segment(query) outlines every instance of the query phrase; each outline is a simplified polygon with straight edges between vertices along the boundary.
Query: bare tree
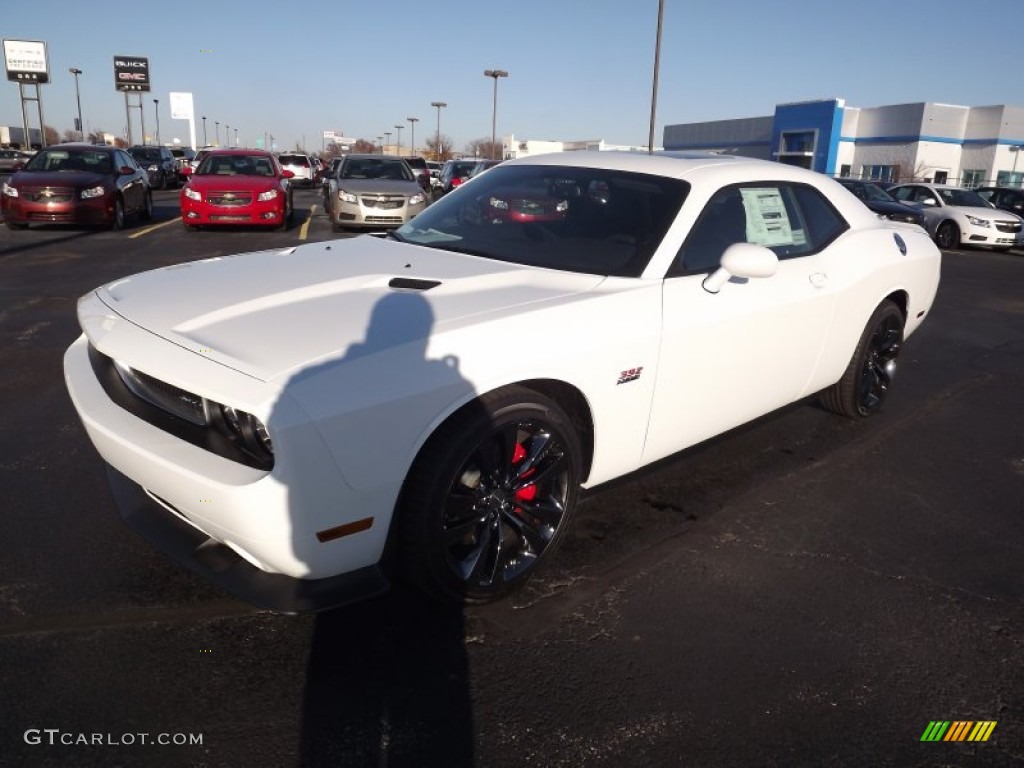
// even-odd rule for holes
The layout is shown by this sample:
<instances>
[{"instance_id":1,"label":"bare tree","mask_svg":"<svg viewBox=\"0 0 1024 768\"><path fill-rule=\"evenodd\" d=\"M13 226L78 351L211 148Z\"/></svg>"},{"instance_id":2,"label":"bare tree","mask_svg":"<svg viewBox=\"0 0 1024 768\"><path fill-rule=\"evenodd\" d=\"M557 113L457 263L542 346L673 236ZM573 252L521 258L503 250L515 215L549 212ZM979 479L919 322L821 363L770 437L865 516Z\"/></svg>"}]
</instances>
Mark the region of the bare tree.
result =
<instances>
[{"instance_id":1,"label":"bare tree","mask_svg":"<svg viewBox=\"0 0 1024 768\"><path fill-rule=\"evenodd\" d=\"M356 141L352 147L352 151L356 153L375 153L379 151L379 147L371 142L361 138Z\"/></svg>"},{"instance_id":2,"label":"bare tree","mask_svg":"<svg viewBox=\"0 0 1024 768\"><path fill-rule=\"evenodd\" d=\"M436 134L427 138L426 145L428 150L427 154L430 159L441 161L450 159L452 155L453 142L449 136L441 134L439 143Z\"/></svg>"},{"instance_id":3,"label":"bare tree","mask_svg":"<svg viewBox=\"0 0 1024 768\"><path fill-rule=\"evenodd\" d=\"M59 143L60 136L57 130L51 126L48 125L44 127L44 133L47 145L55 144Z\"/></svg>"},{"instance_id":4,"label":"bare tree","mask_svg":"<svg viewBox=\"0 0 1024 768\"><path fill-rule=\"evenodd\" d=\"M61 140L64 142L71 142L78 141L79 137L79 132L69 129L65 130L61 136Z\"/></svg>"},{"instance_id":5,"label":"bare tree","mask_svg":"<svg viewBox=\"0 0 1024 768\"><path fill-rule=\"evenodd\" d=\"M466 146L466 154L483 159L503 159L503 145L499 142L495 141L493 144L489 138L480 138L468 142Z\"/></svg>"}]
</instances>

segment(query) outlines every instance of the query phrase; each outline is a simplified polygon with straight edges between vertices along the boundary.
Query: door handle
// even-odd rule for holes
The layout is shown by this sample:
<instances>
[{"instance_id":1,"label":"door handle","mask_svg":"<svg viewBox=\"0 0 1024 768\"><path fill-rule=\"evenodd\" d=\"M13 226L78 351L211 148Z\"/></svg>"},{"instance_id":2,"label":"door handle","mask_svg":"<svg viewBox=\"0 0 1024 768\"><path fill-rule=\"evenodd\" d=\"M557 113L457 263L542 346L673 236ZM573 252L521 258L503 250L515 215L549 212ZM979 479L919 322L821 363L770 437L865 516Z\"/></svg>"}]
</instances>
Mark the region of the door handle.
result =
<instances>
[{"instance_id":1,"label":"door handle","mask_svg":"<svg viewBox=\"0 0 1024 768\"><path fill-rule=\"evenodd\" d=\"M812 273L809 277L810 283L816 288L822 288L826 286L828 281L827 274L818 272L819 273Z\"/></svg>"}]
</instances>

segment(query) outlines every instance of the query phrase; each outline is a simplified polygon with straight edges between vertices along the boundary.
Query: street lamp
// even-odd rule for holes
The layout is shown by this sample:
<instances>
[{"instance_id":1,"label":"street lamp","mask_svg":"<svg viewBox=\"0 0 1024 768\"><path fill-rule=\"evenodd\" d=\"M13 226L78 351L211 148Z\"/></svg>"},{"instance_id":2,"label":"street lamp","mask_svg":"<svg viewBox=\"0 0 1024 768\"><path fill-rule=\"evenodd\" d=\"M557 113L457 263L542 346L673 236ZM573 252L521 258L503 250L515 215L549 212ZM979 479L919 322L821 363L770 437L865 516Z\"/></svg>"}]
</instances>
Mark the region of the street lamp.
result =
<instances>
[{"instance_id":1,"label":"street lamp","mask_svg":"<svg viewBox=\"0 0 1024 768\"><path fill-rule=\"evenodd\" d=\"M159 112L159 99L153 99L155 107L156 127L156 142L157 146L161 146L160 137Z\"/></svg>"},{"instance_id":2,"label":"street lamp","mask_svg":"<svg viewBox=\"0 0 1024 768\"><path fill-rule=\"evenodd\" d=\"M401 157L401 131L404 126L397 124L394 126L397 130L397 155Z\"/></svg>"},{"instance_id":3,"label":"street lamp","mask_svg":"<svg viewBox=\"0 0 1024 768\"><path fill-rule=\"evenodd\" d=\"M207 120L206 116L202 116L203 126L203 145L208 146L207 134L206 129L206 120Z\"/></svg>"},{"instance_id":4,"label":"street lamp","mask_svg":"<svg viewBox=\"0 0 1024 768\"><path fill-rule=\"evenodd\" d=\"M225 131L226 145L229 149L231 147L230 134L230 128L228 124L225 124Z\"/></svg>"},{"instance_id":5,"label":"street lamp","mask_svg":"<svg viewBox=\"0 0 1024 768\"><path fill-rule=\"evenodd\" d=\"M440 143L440 114L442 108L447 107L447 103L439 101L431 102L431 106L437 108L437 126L436 133L435 156L435 161L440 161L441 150Z\"/></svg>"},{"instance_id":6,"label":"street lamp","mask_svg":"<svg viewBox=\"0 0 1024 768\"><path fill-rule=\"evenodd\" d=\"M238 139L238 130L237 126L234 130L235 132L235 147L238 147L239 144Z\"/></svg>"},{"instance_id":7,"label":"street lamp","mask_svg":"<svg viewBox=\"0 0 1024 768\"><path fill-rule=\"evenodd\" d=\"M648 153L652 155L653 151L657 95L660 63L660 51L661 47L664 0L659 0L654 66L648 144Z\"/></svg>"},{"instance_id":8,"label":"street lamp","mask_svg":"<svg viewBox=\"0 0 1024 768\"><path fill-rule=\"evenodd\" d=\"M391 132L387 131L383 132L386 139L387 140L385 146L390 145ZM382 154L387 154L387 153L383 148L382 150Z\"/></svg>"},{"instance_id":9,"label":"street lamp","mask_svg":"<svg viewBox=\"0 0 1024 768\"><path fill-rule=\"evenodd\" d=\"M377 144L380 149L380 153L383 154L383 136L378 136L376 137L377 141Z\"/></svg>"},{"instance_id":10,"label":"street lamp","mask_svg":"<svg viewBox=\"0 0 1024 768\"><path fill-rule=\"evenodd\" d=\"M219 146L219 121L215 121L215 141Z\"/></svg>"},{"instance_id":11,"label":"street lamp","mask_svg":"<svg viewBox=\"0 0 1024 768\"><path fill-rule=\"evenodd\" d=\"M491 77L494 81L492 119L491 159L494 160L494 149L496 141L496 116L497 94L497 83L499 78L504 77L508 77L509 73L507 71L495 69L489 69L484 71L484 76Z\"/></svg>"},{"instance_id":12,"label":"street lamp","mask_svg":"<svg viewBox=\"0 0 1024 768\"><path fill-rule=\"evenodd\" d=\"M84 130L84 125L82 121L82 114L80 98L79 85L78 76L83 73L80 69L72 67L68 70L73 75L75 80L76 100L78 108L78 126L81 140L85 141Z\"/></svg>"},{"instance_id":13,"label":"street lamp","mask_svg":"<svg viewBox=\"0 0 1024 768\"><path fill-rule=\"evenodd\" d=\"M410 125L411 131L410 148L410 152L413 156L416 154L415 145L415 124L419 119L415 117L408 117L406 118Z\"/></svg>"}]
</instances>

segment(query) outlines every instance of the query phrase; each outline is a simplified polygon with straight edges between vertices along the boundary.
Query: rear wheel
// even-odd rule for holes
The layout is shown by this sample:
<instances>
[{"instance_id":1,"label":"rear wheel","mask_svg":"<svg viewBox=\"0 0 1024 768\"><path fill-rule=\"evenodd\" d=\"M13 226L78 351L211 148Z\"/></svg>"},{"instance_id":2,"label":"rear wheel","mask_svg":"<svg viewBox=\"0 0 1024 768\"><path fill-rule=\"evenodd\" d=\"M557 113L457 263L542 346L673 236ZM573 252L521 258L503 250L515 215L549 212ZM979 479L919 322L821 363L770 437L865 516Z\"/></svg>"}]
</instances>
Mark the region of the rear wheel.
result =
<instances>
[{"instance_id":1,"label":"rear wheel","mask_svg":"<svg viewBox=\"0 0 1024 768\"><path fill-rule=\"evenodd\" d=\"M5 224L8 229L15 230L23 230L27 228L29 224L22 222L16 222L8 220L5 220Z\"/></svg>"},{"instance_id":2,"label":"rear wheel","mask_svg":"<svg viewBox=\"0 0 1024 768\"><path fill-rule=\"evenodd\" d=\"M880 408L888 393L896 368L897 359L903 343L904 318L899 308L891 301L885 300L875 310L868 322L848 367L841 380L821 394L822 404L830 411L852 418L861 418L873 414Z\"/></svg>"},{"instance_id":3,"label":"rear wheel","mask_svg":"<svg viewBox=\"0 0 1024 768\"><path fill-rule=\"evenodd\" d=\"M140 213L141 220L147 221L151 220L153 215L153 200L151 191L147 191L144 198L143 207Z\"/></svg>"},{"instance_id":4,"label":"rear wheel","mask_svg":"<svg viewBox=\"0 0 1024 768\"><path fill-rule=\"evenodd\" d=\"M936 233L936 241L938 246L943 249L954 249L958 247L960 243L959 229L956 223L952 221L945 221L939 227Z\"/></svg>"},{"instance_id":5,"label":"rear wheel","mask_svg":"<svg viewBox=\"0 0 1024 768\"><path fill-rule=\"evenodd\" d=\"M399 504L399 541L406 570L414 584L432 597L478 604L498 599L521 587L552 554L568 526L575 507L581 475L580 447L577 435L566 413L551 399L524 388L512 387L487 395L459 411L428 440L408 475Z\"/></svg>"}]
</instances>

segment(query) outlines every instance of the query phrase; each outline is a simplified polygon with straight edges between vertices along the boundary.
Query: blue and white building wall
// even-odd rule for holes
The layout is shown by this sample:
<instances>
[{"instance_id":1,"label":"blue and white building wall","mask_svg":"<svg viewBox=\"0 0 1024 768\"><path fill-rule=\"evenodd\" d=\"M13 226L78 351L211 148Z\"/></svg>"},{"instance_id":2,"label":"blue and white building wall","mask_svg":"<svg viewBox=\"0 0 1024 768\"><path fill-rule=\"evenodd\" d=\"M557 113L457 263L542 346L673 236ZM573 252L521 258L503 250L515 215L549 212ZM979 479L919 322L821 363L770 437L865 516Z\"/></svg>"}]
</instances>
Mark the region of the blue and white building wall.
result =
<instances>
[{"instance_id":1,"label":"blue and white building wall","mask_svg":"<svg viewBox=\"0 0 1024 768\"><path fill-rule=\"evenodd\" d=\"M1004 105L979 107L931 103L917 103L868 108L848 107L840 98L778 105L773 116L666 126L664 133L665 149L701 149L729 154L766 158L806 167L826 174L894 181L915 179L972 186L992 184L1024 186L1024 108Z\"/></svg>"}]
</instances>

